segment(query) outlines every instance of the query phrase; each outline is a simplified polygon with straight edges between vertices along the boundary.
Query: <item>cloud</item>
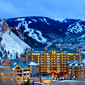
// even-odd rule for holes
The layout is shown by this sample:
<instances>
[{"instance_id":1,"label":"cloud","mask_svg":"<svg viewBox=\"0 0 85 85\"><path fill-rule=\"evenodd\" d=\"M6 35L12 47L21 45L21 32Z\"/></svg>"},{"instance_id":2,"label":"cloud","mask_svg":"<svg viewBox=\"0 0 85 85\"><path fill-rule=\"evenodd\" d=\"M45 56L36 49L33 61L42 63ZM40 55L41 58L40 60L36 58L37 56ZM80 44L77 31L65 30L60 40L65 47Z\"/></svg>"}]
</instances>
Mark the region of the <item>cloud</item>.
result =
<instances>
[{"instance_id":1,"label":"cloud","mask_svg":"<svg viewBox=\"0 0 85 85\"><path fill-rule=\"evenodd\" d=\"M0 16L5 18L16 17L31 16L44 16L52 18L72 18L81 19L85 19L84 17L85 13L85 0L15 0L17 1L13 0L0 0L0 12L2 12Z\"/></svg>"}]
</instances>

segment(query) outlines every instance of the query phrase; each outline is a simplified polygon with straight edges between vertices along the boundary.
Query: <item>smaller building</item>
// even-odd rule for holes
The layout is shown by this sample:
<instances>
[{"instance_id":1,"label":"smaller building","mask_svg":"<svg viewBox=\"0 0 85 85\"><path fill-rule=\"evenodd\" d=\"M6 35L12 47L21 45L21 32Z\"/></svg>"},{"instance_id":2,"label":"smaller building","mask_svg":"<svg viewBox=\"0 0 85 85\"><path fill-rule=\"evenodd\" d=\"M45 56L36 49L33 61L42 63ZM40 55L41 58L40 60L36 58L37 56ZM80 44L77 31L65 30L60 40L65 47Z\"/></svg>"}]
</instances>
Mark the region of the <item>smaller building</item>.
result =
<instances>
[{"instance_id":1,"label":"smaller building","mask_svg":"<svg viewBox=\"0 0 85 85\"><path fill-rule=\"evenodd\" d=\"M30 78L30 68L26 66L25 66L23 62L12 62L11 65L0 65L0 73L2 80L6 80L4 79L8 78L12 80L15 78L17 82L18 81L27 81L28 78Z\"/></svg>"},{"instance_id":2,"label":"smaller building","mask_svg":"<svg viewBox=\"0 0 85 85\"><path fill-rule=\"evenodd\" d=\"M68 78L72 79L81 80L85 79L84 78L84 63L83 63L79 61L72 61L67 63L68 67L67 71L68 70L67 72L68 76Z\"/></svg>"},{"instance_id":3,"label":"smaller building","mask_svg":"<svg viewBox=\"0 0 85 85\"><path fill-rule=\"evenodd\" d=\"M25 64L25 65L29 67L30 67L30 76L33 77L37 76L38 78L39 72L39 64L36 63L32 61Z\"/></svg>"},{"instance_id":4,"label":"smaller building","mask_svg":"<svg viewBox=\"0 0 85 85\"><path fill-rule=\"evenodd\" d=\"M52 82L52 76L41 76L40 83L46 84L50 84L48 83Z\"/></svg>"}]
</instances>

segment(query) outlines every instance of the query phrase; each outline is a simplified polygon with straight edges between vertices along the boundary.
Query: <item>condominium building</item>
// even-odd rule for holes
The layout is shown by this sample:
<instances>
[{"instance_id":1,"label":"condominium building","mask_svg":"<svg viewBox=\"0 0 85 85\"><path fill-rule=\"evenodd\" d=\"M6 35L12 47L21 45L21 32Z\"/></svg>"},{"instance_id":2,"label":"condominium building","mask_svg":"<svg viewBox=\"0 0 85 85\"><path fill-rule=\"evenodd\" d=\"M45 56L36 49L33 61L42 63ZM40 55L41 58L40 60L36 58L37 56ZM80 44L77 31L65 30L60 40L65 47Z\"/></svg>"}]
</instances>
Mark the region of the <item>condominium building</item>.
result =
<instances>
[{"instance_id":1,"label":"condominium building","mask_svg":"<svg viewBox=\"0 0 85 85\"><path fill-rule=\"evenodd\" d=\"M26 58L25 59L27 63L30 59L31 60L39 64L40 72L42 75L46 75L47 73L51 71L55 71L61 73L61 74L66 73L67 73L67 62L70 62L72 60L77 61L75 60L80 60L80 63L82 61L83 57L81 54L81 53L78 52L67 48L59 47L61 48L57 47L47 47L49 48L46 47L44 48L37 49L30 51L29 50L26 54Z\"/></svg>"},{"instance_id":2,"label":"condominium building","mask_svg":"<svg viewBox=\"0 0 85 85\"><path fill-rule=\"evenodd\" d=\"M85 74L84 76L85 72L84 69L85 71L84 65L85 64L79 61L72 61L67 63L68 67L68 71L67 72L69 80L70 79L83 80L85 76Z\"/></svg>"},{"instance_id":3,"label":"condominium building","mask_svg":"<svg viewBox=\"0 0 85 85\"><path fill-rule=\"evenodd\" d=\"M39 64L36 63L32 61L25 64L25 65L29 67L30 67L30 76L33 77L37 76L38 78L39 72Z\"/></svg>"},{"instance_id":4,"label":"condominium building","mask_svg":"<svg viewBox=\"0 0 85 85\"><path fill-rule=\"evenodd\" d=\"M30 68L24 65L23 62L12 62L11 65L0 65L0 73L2 80L6 80L4 79L8 78L12 80L15 78L17 81L27 81L27 80L30 76Z\"/></svg>"}]
</instances>

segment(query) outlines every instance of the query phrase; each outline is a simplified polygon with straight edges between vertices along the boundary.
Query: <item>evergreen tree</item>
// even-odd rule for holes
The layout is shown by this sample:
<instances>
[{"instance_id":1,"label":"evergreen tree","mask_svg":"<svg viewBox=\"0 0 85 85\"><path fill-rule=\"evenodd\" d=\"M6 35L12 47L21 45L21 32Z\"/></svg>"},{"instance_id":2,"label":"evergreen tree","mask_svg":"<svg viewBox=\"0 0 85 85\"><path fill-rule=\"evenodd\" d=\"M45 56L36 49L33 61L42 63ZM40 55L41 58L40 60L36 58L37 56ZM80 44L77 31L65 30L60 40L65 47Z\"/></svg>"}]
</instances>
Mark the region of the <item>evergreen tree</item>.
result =
<instances>
[{"instance_id":1,"label":"evergreen tree","mask_svg":"<svg viewBox=\"0 0 85 85\"><path fill-rule=\"evenodd\" d=\"M16 60L18 57L18 53L16 51Z\"/></svg>"}]
</instances>

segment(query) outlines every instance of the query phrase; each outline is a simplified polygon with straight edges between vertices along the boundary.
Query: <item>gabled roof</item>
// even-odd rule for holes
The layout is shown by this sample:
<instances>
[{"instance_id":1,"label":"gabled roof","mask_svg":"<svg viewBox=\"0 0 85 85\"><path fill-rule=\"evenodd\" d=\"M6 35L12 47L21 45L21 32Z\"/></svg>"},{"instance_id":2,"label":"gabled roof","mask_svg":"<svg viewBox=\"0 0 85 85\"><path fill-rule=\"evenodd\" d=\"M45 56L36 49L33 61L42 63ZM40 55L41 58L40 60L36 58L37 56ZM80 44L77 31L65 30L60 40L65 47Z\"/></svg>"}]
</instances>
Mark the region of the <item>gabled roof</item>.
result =
<instances>
[{"instance_id":1,"label":"gabled roof","mask_svg":"<svg viewBox=\"0 0 85 85\"><path fill-rule=\"evenodd\" d=\"M32 61L27 63L24 65L33 66L38 66L40 65L36 63Z\"/></svg>"},{"instance_id":2,"label":"gabled roof","mask_svg":"<svg viewBox=\"0 0 85 85\"><path fill-rule=\"evenodd\" d=\"M23 62L12 62L11 65L12 69L13 68L17 65L19 65L23 68L27 68L31 69L29 67L25 66Z\"/></svg>"},{"instance_id":3,"label":"gabled roof","mask_svg":"<svg viewBox=\"0 0 85 85\"><path fill-rule=\"evenodd\" d=\"M66 63L69 65L67 66L79 67L84 66L84 63L83 63L78 60L79 61L73 61Z\"/></svg>"}]
</instances>

